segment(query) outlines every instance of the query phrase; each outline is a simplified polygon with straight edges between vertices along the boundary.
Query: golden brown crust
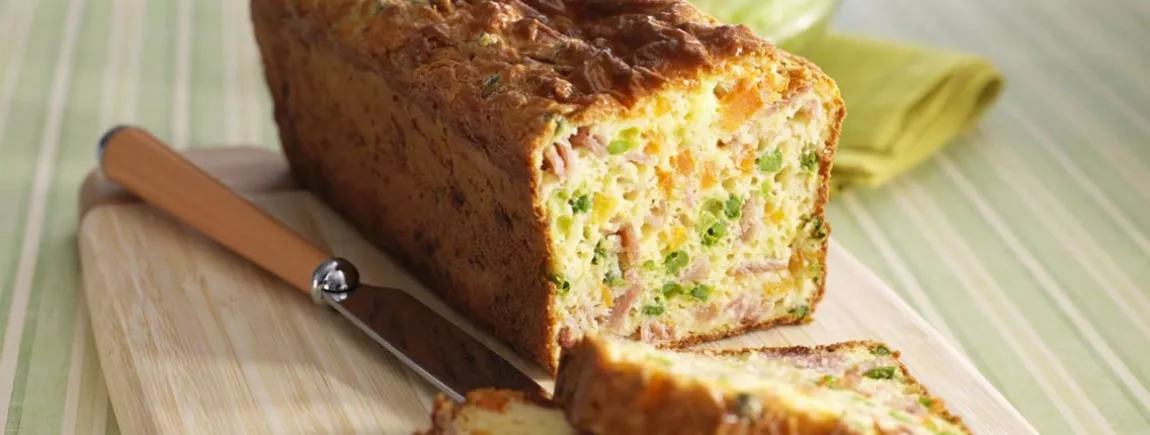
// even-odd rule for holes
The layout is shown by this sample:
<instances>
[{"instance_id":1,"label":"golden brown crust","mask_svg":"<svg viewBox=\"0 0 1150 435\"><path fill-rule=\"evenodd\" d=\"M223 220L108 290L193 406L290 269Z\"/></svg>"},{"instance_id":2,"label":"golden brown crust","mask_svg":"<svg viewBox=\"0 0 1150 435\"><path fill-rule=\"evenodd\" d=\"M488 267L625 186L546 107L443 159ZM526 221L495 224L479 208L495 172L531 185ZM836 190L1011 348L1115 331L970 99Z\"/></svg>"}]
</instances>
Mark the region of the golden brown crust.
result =
<instances>
[{"instance_id":1,"label":"golden brown crust","mask_svg":"<svg viewBox=\"0 0 1150 435\"><path fill-rule=\"evenodd\" d=\"M459 406L442 394L438 394L433 398L432 409L429 418L430 427L426 430L413 432L413 435L447 435L451 433L452 422L459 411Z\"/></svg>"},{"instance_id":2,"label":"golden brown crust","mask_svg":"<svg viewBox=\"0 0 1150 435\"><path fill-rule=\"evenodd\" d=\"M348 56L367 68L383 72L393 87L408 89L430 99L429 104L473 108L472 114L460 114L463 122L480 129L475 133L493 143L502 140L512 146L533 128L522 123L492 126L484 115L513 107L527 119L539 118L558 105L571 112L587 110L597 105L624 105L669 84L709 74L728 60L755 57L774 58L776 48L759 38L747 26L723 24L681 0L454 0L268 0L280 14L298 17L297 25L331 35ZM484 87L485 79L497 74L501 77L496 87ZM499 36L494 41L484 34Z\"/></svg>"},{"instance_id":3,"label":"golden brown crust","mask_svg":"<svg viewBox=\"0 0 1150 435\"><path fill-rule=\"evenodd\" d=\"M640 366L609 361L598 338L588 337L564 352L560 373L556 381L554 399L564 407L569 422L579 429L601 434L734 434L759 435L839 434L846 433L836 420L800 413L786 412L780 403L764 402L759 413L749 416L738 410L738 405L716 394L706 385L670 377Z\"/></svg>"},{"instance_id":4,"label":"golden brown crust","mask_svg":"<svg viewBox=\"0 0 1150 435\"><path fill-rule=\"evenodd\" d=\"M806 60L777 50L745 27L720 23L683 1L661 0L386 0L252 0L252 18L283 148L297 180L451 305L554 374L557 370L557 320L551 309L556 290L544 273L552 255L542 202L536 195L541 177L541 149L550 139L561 115L574 125L623 115L646 96L666 90L689 87L695 78L722 74L737 63L767 82L774 99L812 83L833 93L841 122L842 105L831 79ZM816 215L822 217L833 149L841 126L837 122L821 166L822 185ZM792 316L736 329L728 333L684 340L684 345L775 325L803 321ZM823 278L809 308L813 312L823 293Z\"/></svg>"},{"instance_id":5,"label":"golden brown crust","mask_svg":"<svg viewBox=\"0 0 1150 435\"><path fill-rule=\"evenodd\" d=\"M830 124L832 128L825 144L825 150L821 157L819 175L821 180L814 215L823 221L826 233L819 254L818 264L826 265L827 257L832 226L825 216L825 207L829 199L831 173L833 168L833 159L838 147L844 120L847 114L847 109L836 84L823 71L806 59L795 56L796 61L808 68L819 73L815 74L823 84L834 93L832 105L836 110L833 120ZM811 298L807 315L796 321L800 323L810 323L813 319L816 312L825 294L827 268L823 266L818 277L818 292Z\"/></svg>"},{"instance_id":6,"label":"golden brown crust","mask_svg":"<svg viewBox=\"0 0 1150 435\"><path fill-rule=\"evenodd\" d=\"M834 156L837 152L843 124L847 111L845 103L837 86L833 79L828 76L816 65L804 58L784 53L785 55L808 71L819 86L814 87L829 93L832 98L830 106L835 110L832 120L829 124L832 128L824 145L824 151L821 156L819 176L821 181L814 211L812 215L822 220L826 234L822 241L822 245L819 253L818 264L826 265L826 257L828 250L832 226L825 216L825 207L829 199L830 185ZM807 314L800 318L789 319L788 323L803 324L812 322L815 314L825 294L827 267L822 267L817 278L818 286L816 293L811 297Z\"/></svg>"},{"instance_id":7,"label":"golden brown crust","mask_svg":"<svg viewBox=\"0 0 1150 435\"><path fill-rule=\"evenodd\" d=\"M470 133L451 116L474 111L465 108L466 98L437 110L427 94L392 85L391 76L367 67L347 53L348 47L330 39L314 17L298 18L286 1L258 0L251 2L254 29L265 65L265 77L275 104L275 115L284 152L295 178L417 278L439 294L448 303L546 367L551 362L555 320L550 312L551 284L535 270L542 270L548 254L545 242L538 235L546 231L533 201L536 179L526 149L487 141ZM518 118L487 111L492 124L516 124ZM331 1L310 7L322 9L347 2Z\"/></svg>"}]
</instances>

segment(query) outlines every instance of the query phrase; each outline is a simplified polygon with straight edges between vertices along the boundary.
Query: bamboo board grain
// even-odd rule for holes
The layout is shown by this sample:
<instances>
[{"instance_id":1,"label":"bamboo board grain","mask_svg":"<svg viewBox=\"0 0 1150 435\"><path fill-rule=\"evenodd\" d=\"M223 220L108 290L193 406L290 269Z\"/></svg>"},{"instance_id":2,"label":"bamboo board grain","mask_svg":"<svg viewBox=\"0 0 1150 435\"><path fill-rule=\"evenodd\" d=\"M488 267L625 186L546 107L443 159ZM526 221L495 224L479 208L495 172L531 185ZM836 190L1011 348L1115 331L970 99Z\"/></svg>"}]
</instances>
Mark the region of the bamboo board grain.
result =
<instances>
[{"instance_id":1,"label":"bamboo board grain","mask_svg":"<svg viewBox=\"0 0 1150 435\"><path fill-rule=\"evenodd\" d=\"M83 188L79 241L85 295L113 409L124 434L226 433L231 434L409 433L425 427L433 389L330 310L315 305L274 278L148 206L133 202L94 173ZM783 327L704 345L710 347L811 344L866 338L882 339L901 351L912 372L980 434L1024 434L1036 432L967 360L854 258L833 241L828 258L828 293L811 326ZM548 378L445 306L420 284L362 238L339 217L309 194L292 188L281 156L250 150L222 149L196 154L193 159L308 238L357 263L366 282L407 289L520 365L546 387L552 386Z\"/></svg>"}]
</instances>

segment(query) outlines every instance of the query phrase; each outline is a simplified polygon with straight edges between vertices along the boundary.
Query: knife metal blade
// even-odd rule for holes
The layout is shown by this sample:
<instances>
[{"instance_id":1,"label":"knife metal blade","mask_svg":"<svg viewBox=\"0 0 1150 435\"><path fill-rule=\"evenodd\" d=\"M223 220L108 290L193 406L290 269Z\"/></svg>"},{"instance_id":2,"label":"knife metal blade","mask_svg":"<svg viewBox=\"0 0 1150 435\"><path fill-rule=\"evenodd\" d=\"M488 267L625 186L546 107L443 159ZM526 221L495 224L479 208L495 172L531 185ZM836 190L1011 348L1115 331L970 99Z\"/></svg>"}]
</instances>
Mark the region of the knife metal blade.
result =
<instances>
[{"instance_id":1,"label":"knife metal blade","mask_svg":"<svg viewBox=\"0 0 1150 435\"><path fill-rule=\"evenodd\" d=\"M350 263L343 259L335 258L318 267L312 283L317 296L406 364L410 368L456 401L462 401L467 391L494 386L518 390L541 396L546 393L540 385L489 348L406 292L394 288L359 285L347 281L357 279L358 274Z\"/></svg>"},{"instance_id":2,"label":"knife metal blade","mask_svg":"<svg viewBox=\"0 0 1150 435\"><path fill-rule=\"evenodd\" d=\"M273 217L236 193L143 129L130 126L117 126L106 132L99 141L99 165L106 177L145 202L160 209L285 281L320 304L329 306L377 342L409 368L457 402L469 391L485 387L514 389L541 396L547 395L542 386L470 334L411 295L399 289L361 285L358 272L349 261L326 253Z\"/></svg>"}]
</instances>

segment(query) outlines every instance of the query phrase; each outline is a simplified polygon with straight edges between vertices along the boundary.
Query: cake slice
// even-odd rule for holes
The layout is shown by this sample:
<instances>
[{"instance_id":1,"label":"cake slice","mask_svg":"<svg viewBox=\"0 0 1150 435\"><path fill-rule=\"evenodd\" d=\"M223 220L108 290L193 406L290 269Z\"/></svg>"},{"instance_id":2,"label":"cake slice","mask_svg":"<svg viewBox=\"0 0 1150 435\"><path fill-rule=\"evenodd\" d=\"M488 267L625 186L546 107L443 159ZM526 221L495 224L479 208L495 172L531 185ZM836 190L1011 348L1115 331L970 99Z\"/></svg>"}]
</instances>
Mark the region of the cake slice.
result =
<instances>
[{"instance_id":1,"label":"cake slice","mask_svg":"<svg viewBox=\"0 0 1150 435\"><path fill-rule=\"evenodd\" d=\"M518 0L431 1L383 0L252 0L252 17L282 147L296 180L463 313L554 373L561 349L588 333L608 334L672 347L774 325L807 321L822 298L828 227L824 216L828 179L846 108L834 81L809 61L775 48L744 26L724 24L684 1Z\"/></svg>"},{"instance_id":2,"label":"cake slice","mask_svg":"<svg viewBox=\"0 0 1150 435\"><path fill-rule=\"evenodd\" d=\"M568 424L561 409L555 403L542 398L530 397L521 392L496 389L481 389L467 393L464 403L457 403L440 394L435 397L431 416L431 427L427 430L414 435L581 435L586 434Z\"/></svg>"},{"instance_id":3,"label":"cake slice","mask_svg":"<svg viewBox=\"0 0 1150 435\"><path fill-rule=\"evenodd\" d=\"M957 435L970 433L964 424L912 377L895 350L877 341L852 341L813 347L803 346L712 351L664 351L641 345L619 345L611 339L588 339L570 351L560 372L554 401L528 399L520 393L488 389L469 395L465 404L456 404L441 396L436 399L430 434L558 434L591 433L601 435L671 433L710 434L741 433L778 435L791 434L942 434Z\"/></svg>"},{"instance_id":4,"label":"cake slice","mask_svg":"<svg viewBox=\"0 0 1150 435\"><path fill-rule=\"evenodd\" d=\"M845 342L829 346L731 350L715 352L674 352L631 341L590 337L565 354L554 396L573 426L599 434L725 434L729 433L774 435L825 434L863 434L952 435L969 434L968 428L911 376L897 353L882 343L866 341Z\"/></svg>"}]
</instances>

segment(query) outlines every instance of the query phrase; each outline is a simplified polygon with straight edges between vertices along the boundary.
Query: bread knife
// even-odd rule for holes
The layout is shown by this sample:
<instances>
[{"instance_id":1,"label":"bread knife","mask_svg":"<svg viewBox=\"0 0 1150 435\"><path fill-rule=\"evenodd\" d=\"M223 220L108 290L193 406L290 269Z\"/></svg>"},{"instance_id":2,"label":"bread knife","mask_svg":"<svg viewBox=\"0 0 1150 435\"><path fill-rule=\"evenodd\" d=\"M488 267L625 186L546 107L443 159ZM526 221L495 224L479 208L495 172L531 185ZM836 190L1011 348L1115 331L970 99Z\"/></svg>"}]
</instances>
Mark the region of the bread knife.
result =
<instances>
[{"instance_id":1,"label":"bread knife","mask_svg":"<svg viewBox=\"0 0 1150 435\"><path fill-rule=\"evenodd\" d=\"M468 391L485 387L514 389L545 397L545 390L527 375L465 331L406 292L395 288L371 286L360 282L358 270L350 261L324 252L300 235L217 180L143 129L132 126L117 126L107 131L100 139L98 155L100 169L106 177L145 202L160 209L276 276L308 296L317 304L329 306L377 342L409 368L455 401L461 401Z\"/></svg>"}]
</instances>

